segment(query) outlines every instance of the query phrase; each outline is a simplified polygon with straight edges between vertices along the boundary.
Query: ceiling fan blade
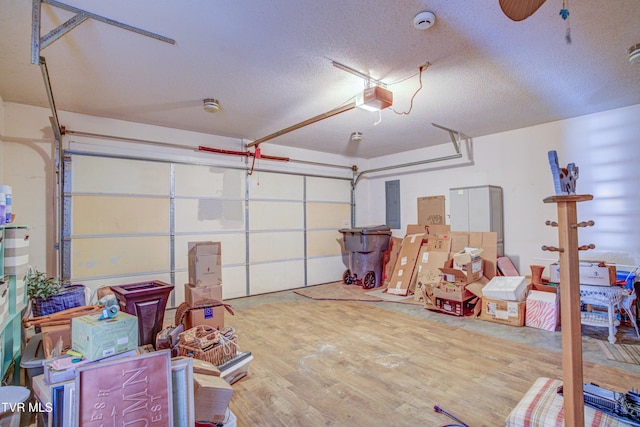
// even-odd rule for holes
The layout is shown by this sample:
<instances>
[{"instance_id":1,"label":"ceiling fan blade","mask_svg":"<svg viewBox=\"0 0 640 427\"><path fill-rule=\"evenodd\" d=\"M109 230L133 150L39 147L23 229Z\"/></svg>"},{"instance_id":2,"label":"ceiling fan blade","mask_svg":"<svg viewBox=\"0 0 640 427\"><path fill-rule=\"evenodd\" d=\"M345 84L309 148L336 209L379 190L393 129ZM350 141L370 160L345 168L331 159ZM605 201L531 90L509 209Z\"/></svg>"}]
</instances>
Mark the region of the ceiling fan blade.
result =
<instances>
[{"instance_id":1,"label":"ceiling fan blade","mask_svg":"<svg viewBox=\"0 0 640 427\"><path fill-rule=\"evenodd\" d=\"M499 0L500 6L505 15L514 21L521 21L529 17L539 9L546 0Z\"/></svg>"}]
</instances>

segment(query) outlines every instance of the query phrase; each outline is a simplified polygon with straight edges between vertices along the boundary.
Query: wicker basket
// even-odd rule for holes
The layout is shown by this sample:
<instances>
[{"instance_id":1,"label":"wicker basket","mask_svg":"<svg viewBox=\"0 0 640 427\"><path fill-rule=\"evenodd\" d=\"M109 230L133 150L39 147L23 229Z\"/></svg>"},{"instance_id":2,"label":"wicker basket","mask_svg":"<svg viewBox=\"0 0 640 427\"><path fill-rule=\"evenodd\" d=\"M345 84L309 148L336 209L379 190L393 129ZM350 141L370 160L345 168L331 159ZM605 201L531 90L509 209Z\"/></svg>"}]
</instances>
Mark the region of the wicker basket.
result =
<instances>
[{"instance_id":1,"label":"wicker basket","mask_svg":"<svg viewBox=\"0 0 640 427\"><path fill-rule=\"evenodd\" d=\"M178 355L183 356L190 357L208 362L218 366L230 360L236 356L238 350L237 341L237 337L230 328L226 328L221 331L206 325L199 325L180 334L180 342L178 345Z\"/></svg>"},{"instance_id":2,"label":"wicker basket","mask_svg":"<svg viewBox=\"0 0 640 427\"><path fill-rule=\"evenodd\" d=\"M81 284L74 284L63 287L61 291L57 294L55 294L46 299L37 298L31 300L32 306L32 310L34 317L46 316L57 312L85 305L86 304L85 295L85 286Z\"/></svg>"}]
</instances>

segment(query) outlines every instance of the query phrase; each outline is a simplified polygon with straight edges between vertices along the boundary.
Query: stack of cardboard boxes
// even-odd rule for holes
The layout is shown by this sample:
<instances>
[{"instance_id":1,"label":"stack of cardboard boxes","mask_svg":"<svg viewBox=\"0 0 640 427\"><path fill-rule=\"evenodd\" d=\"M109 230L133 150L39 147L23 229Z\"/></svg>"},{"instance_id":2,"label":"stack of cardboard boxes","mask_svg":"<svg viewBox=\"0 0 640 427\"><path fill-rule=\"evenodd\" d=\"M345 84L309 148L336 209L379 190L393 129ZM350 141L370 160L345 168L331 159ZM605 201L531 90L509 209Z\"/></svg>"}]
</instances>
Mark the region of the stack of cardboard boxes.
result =
<instances>
[{"instance_id":1,"label":"stack of cardboard boxes","mask_svg":"<svg viewBox=\"0 0 640 427\"><path fill-rule=\"evenodd\" d=\"M409 225L398 254L394 268L387 285L387 293L403 296L414 295L414 300L422 302L426 308L445 312L462 316L472 314L474 305L481 293L482 287L496 274L497 234L493 232L451 232L447 225Z\"/></svg>"},{"instance_id":2,"label":"stack of cardboard boxes","mask_svg":"<svg viewBox=\"0 0 640 427\"><path fill-rule=\"evenodd\" d=\"M221 330L225 325L223 300L222 289L221 248L221 242L215 242L205 241L203 242L188 242L188 259L189 283L185 283L185 301L191 307L198 307L188 311L183 320L184 328L189 329L198 325L208 325Z\"/></svg>"}]
</instances>

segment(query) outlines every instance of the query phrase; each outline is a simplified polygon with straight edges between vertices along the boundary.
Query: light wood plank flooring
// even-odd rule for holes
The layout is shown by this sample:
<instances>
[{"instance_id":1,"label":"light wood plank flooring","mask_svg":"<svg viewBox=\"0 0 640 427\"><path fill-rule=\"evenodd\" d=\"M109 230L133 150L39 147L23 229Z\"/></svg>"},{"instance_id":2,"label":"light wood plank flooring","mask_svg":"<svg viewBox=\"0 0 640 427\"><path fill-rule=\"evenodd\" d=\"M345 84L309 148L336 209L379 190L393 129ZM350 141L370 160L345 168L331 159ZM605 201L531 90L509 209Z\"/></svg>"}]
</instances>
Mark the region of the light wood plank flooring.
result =
<instances>
[{"instance_id":1,"label":"light wood plank flooring","mask_svg":"<svg viewBox=\"0 0 640 427\"><path fill-rule=\"evenodd\" d=\"M473 427L503 425L507 415L538 377L562 378L562 358L558 348L560 333L505 326L470 318L461 318L435 313L426 316L440 316L437 321L425 317L424 308L402 304L335 301L316 301L280 293L264 297L230 300L237 315L227 317L226 324L236 327L241 350L251 351L254 357L248 376L233 385L234 391L230 407L238 419L238 426L441 426L454 421L433 410L437 404ZM623 370L586 360L584 364L584 380L622 391L640 387L640 367L632 365ZM541 339L547 348L541 348L519 342L523 336L542 333L551 339ZM512 333L507 340L499 335Z\"/></svg>"}]
</instances>

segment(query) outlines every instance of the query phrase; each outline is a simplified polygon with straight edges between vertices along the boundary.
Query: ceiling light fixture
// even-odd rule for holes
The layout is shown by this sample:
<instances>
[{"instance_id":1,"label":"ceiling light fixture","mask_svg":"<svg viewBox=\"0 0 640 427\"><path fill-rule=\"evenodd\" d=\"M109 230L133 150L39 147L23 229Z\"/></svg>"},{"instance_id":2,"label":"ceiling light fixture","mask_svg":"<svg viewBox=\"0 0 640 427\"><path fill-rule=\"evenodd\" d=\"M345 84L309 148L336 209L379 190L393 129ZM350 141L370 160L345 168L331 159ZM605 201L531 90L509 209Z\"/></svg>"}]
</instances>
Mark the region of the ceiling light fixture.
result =
<instances>
[{"instance_id":1,"label":"ceiling light fixture","mask_svg":"<svg viewBox=\"0 0 640 427\"><path fill-rule=\"evenodd\" d=\"M362 132L361 132L356 131L351 133L350 140L354 142L359 142L363 139L363 135Z\"/></svg>"},{"instance_id":2,"label":"ceiling light fixture","mask_svg":"<svg viewBox=\"0 0 640 427\"><path fill-rule=\"evenodd\" d=\"M629 54L629 62L632 64L640 64L640 43L629 48L628 52Z\"/></svg>"},{"instance_id":3,"label":"ceiling light fixture","mask_svg":"<svg viewBox=\"0 0 640 427\"><path fill-rule=\"evenodd\" d=\"M203 100L203 107L204 111L211 113L214 113L220 110L220 105L218 100L216 99L208 98Z\"/></svg>"},{"instance_id":4,"label":"ceiling light fixture","mask_svg":"<svg viewBox=\"0 0 640 427\"><path fill-rule=\"evenodd\" d=\"M381 87L375 87L367 88L356 95L355 104L356 107L370 111L378 111L392 106L393 102L393 93L390 91Z\"/></svg>"}]
</instances>

